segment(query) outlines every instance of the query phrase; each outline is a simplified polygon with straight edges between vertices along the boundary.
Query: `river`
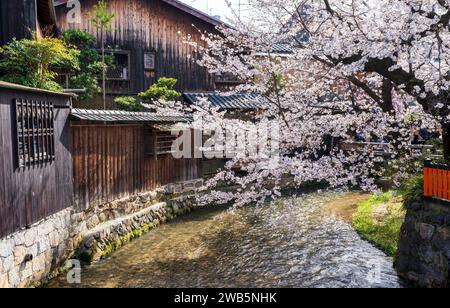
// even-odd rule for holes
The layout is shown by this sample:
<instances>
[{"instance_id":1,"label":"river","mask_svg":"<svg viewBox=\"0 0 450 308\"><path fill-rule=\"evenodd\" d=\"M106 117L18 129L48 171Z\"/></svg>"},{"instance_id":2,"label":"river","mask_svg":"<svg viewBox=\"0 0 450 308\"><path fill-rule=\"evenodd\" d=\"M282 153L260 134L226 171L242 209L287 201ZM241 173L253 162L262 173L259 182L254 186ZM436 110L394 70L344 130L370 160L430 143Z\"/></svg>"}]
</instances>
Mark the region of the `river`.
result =
<instances>
[{"instance_id":1,"label":"river","mask_svg":"<svg viewBox=\"0 0 450 308\"><path fill-rule=\"evenodd\" d=\"M379 250L361 239L349 224L329 213L326 209L329 203L343 197L343 193L333 192L319 192L305 196L286 198L261 208L250 207L236 210L232 212L223 207L216 207L201 209L189 215L154 230L129 244L106 259L82 270L82 283L78 285L68 285L63 276L52 281L48 287L226 287L347 287L379 287L396 288L401 286L398 278L392 267L392 260Z\"/></svg>"}]
</instances>

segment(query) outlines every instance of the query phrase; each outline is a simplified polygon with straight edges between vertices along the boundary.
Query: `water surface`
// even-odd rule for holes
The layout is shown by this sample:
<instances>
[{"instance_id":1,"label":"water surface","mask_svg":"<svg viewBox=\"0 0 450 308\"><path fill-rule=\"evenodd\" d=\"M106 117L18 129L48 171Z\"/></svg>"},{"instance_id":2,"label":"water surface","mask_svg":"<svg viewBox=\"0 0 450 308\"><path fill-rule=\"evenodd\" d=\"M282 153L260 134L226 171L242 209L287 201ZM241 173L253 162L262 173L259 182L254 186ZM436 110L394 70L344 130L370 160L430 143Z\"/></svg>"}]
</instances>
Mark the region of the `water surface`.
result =
<instances>
[{"instance_id":1,"label":"water surface","mask_svg":"<svg viewBox=\"0 0 450 308\"><path fill-rule=\"evenodd\" d=\"M75 287L280 287L385 287L394 288L400 286L398 277L392 267L392 260L379 250L361 239L348 223L330 214L326 205L348 196L334 191L284 199L262 208L249 207L231 212L222 207L203 209L154 230L114 253L111 257L83 270L82 275L82 284ZM64 276L52 281L49 287L70 287L65 282Z\"/></svg>"}]
</instances>

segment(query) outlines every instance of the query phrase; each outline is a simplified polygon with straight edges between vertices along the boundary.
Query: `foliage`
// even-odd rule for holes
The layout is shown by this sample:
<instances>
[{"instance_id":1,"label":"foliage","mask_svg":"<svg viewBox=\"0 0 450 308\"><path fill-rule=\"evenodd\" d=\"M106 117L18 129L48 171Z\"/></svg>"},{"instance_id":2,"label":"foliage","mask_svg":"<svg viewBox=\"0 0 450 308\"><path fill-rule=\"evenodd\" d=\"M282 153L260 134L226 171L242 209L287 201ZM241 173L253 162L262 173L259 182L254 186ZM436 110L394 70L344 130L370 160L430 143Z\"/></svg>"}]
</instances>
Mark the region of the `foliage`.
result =
<instances>
[{"instance_id":1,"label":"foliage","mask_svg":"<svg viewBox=\"0 0 450 308\"><path fill-rule=\"evenodd\" d=\"M62 34L62 38L69 44L76 46L80 51L79 59L80 65L80 70L72 73L69 82L69 87L77 89L86 89L86 93L82 94L80 97L83 101L91 98L100 92L100 88L98 84L97 77L102 71L103 66L100 55L98 53L95 47L96 41L95 37L85 31L77 30L68 30Z\"/></svg>"},{"instance_id":2,"label":"foliage","mask_svg":"<svg viewBox=\"0 0 450 308\"><path fill-rule=\"evenodd\" d=\"M403 207L403 203L401 198L396 196L391 192L373 196L368 200L360 203L356 212L353 218L353 226L363 239L372 243L384 251L390 256L394 257L398 249L398 242L401 229L406 213Z\"/></svg>"},{"instance_id":3,"label":"foliage","mask_svg":"<svg viewBox=\"0 0 450 308\"><path fill-rule=\"evenodd\" d=\"M115 17L115 14L113 13L110 14L108 11L107 4L104 0L100 0L94 7L93 16L91 16L91 20L95 27L99 30L111 30L112 26L112 23Z\"/></svg>"},{"instance_id":4,"label":"foliage","mask_svg":"<svg viewBox=\"0 0 450 308\"><path fill-rule=\"evenodd\" d=\"M15 39L6 45L0 48L0 71L2 72L0 79L4 81L16 83L27 86L44 89L58 91L63 89L54 79L58 76L57 71L77 71L80 67L79 60L80 52L62 40L54 38L45 37L34 40L24 39L18 41Z\"/></svg>"},{"instance_id":5,"label":"foliage","mask_svg":"<svg viewBox=\"0 0 450 308\"><path fill-rule=\"evenodd\" d=\"M154 84L145 92L139 94L138 96L142 99L144 103L153 103L157 101L169 102L177 99L181 97L181 93L177 92L178 91L173 90L177 82L177 80L173 78L167 78L163 77L163 78L158 79L158 81Z\"/></svg>"},{"instance_id":6,"label":"foliage","mask_svg":"<svg viewBox=\"0 0 450 308\"><path fill-rule=\"evenodd\" d=\"M138 101L137 103L137 99L133 97L119 97L114 100L114 102L118 105L119 105L121 110L137 112L142 111L142 106Z\"/></svg>"},{"instance_id":7,"label":"foliage","mask_svg":"<svg viewBox=\"0 0 450 308\"><path fill-rule=\"evenodd\" d=\"M268 96L273 95L277 95L281 92L286 88L287 82L286 76L285 76L281 74L277 74L270 78L267 87L267 91L265 94Z\"/></svg>"},{"instance_id":8,"label":"foliage","mask_svg":"<svg viewBox=\"0 0 450 308\"><path fill-rule=\"evenodd\" d=\"M356 0L328 1L304 0L267 1L249 0L248 15L245 21L236 20L234 28L221 28L219 34L204 34L200 43L189 41L202 53L197 62L213 74L230 74L246 83L229 88L231 94L242 91L268 96L267 107L257 113L257 121L278 128L281 134L276 155L253 155L254 141L250 138L241 138L240 151L227 164L223 171L208 182L206 189L213 190L204 202L235 202L236 206L257 202L261 204L278 195L285 178L292 178L297 188L310 181L325 181L331 186L358 186L367 191L377 190L375 169L379 169L387 161L394 161L387 170L397 182L417 166L410 149L411 132L425 129L430 132L436 132L446 123L449 115L450 63L450 45L443 43L450 41L450 7L447 1L422 0L418 1L401 0L397 1L381 0L374 1ZM237 139L227 133L237 131L236 137L250 131L258 137L258 129L239 119L231 119L225 111L196 110L194 117L202 122L192 124L225 136L218 144ZM227 193L214 188L222 182L241 187L236 193ZM275 91L280 82L273 76L286 76L281 91ZM290 54L276 52L281 43L289 48ZM330 135L334 142L328 142Z\"/></svg>"},{"instance_id":9,"label":"foliage","mask_svg":"<svg viewBox=\"0 0 450 308\"><path fill-rule=\"evenodd\" d=\"M403 197L405 204L409 203L410 201L415 199L423 194L424 190L424 179L423 174L420 173L415 175L411 176L403 182L398 191Z\"/></svg>"},{"instance_id":10,"label":"foliage","mask_svg":"<svg viewBox=\"0 0 450 308\"><path fill-rule=\"evenodd\" d=\"M107 6L105 0L100 0L97 5L94 6L94 12L92 18L91 16L91 21L100 33L101 35L102 70L102 85L103 101L104 107L106 110L106 77L107 65L105 53L105 44L106 36L104 32L112 30L112 25L116 14L109 14Z\"/></svg>"}]
</instances>

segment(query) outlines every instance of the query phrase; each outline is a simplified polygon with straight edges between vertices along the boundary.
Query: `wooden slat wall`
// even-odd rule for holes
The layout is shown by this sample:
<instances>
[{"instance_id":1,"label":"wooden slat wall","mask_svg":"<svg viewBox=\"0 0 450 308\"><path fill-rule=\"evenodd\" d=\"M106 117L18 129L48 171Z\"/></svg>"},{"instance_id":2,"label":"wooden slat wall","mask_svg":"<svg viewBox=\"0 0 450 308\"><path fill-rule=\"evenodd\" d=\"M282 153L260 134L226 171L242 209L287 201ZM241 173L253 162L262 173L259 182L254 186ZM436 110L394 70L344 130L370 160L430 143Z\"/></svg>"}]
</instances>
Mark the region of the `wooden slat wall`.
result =
<instances>
[{"instance_id":1,"label":"wooden slat wall","mask_svg":"<svg viewBox=\"0 0 450 308\"><path fill-rule=\"evenodd\" d=\"M85 206L104 203L131 196L140 193L152 191L167 184L201 178L201 160L195 159L188 159L176 160L170 155L159 156L157 161L151 156L145 156L144 137L145 133L143 125L118 125L114 126L100 125L81 125L73 124L71 130L73 146L74 178L74 187L75 203Z\"/></svg>"},{"instance_id":2,"label":"wooden slat wall","mask_svg":"<svg viewBox=\"0 0 450 308\"><path fill-rule=\"evenodd\" d=\"M450 171L448 167L442 167L430 165L424 168L424 197L430 197L437 198L445 200L450 201Z\"/></svg>"},{"instance_id":3,"label":"wooden slat wall","mask_svg":"<svg viewBox=\"0 0 450 308\"><path fill-rule=\"evenodd\" d=\"M189 34L193 41L201 43L201 35L198 30L211 32L215 31L215 27L170 5L159 0L108 0L108 7L115 15L113 30L107 37L107 45L119 49L131 51L131 71L130 75L131 81L130 89L131 93L138 93L145 90L150 86L160 77L173 77L178 79L177 90L182 91L206 91L215 89L213 80L206 70L192 61L200 55L195 48L184 43L185 37ZM89 20L89 15L98 0L83 0L81 4L82 14L82 20L80 24L68 24L66 16L70 9L63 5L56 7L57 21L58 25L62 31L72 28L76 28L89 32L95 36L99 37L99 33ZM153 77L145 73L143 56L145 51L156 51L156 69Z\"/></svg>"},{"instance_id":4,"label":"wooden slat wall","mask_svg":"<svg viewBox=\"0 0 450 308\"><path fill-rule=\"evenodd\" d=\"M18 1L4 0L0 0L0 45L6 44L8 42L14 37L18 39L27 38L31 38L32 32L36 31L37 16L36 13L36 0L24 0Z\"/></svg>"},{"instance_id":5,"label":"wooden slat wall","mask_svg":"<svg viewBox=\"0 0 450 308\"><path fill-rule=\"evenodd\" d=\"M69 114L69 98L55 95L49 95L19 91L0 89L0 238L31 225L72 205L73 190L72 185L72 164L70 150L70 137L68 120ZM20 98L34 100L51 101L55 106L55 161L19 169L16 160L15 124L14 109L14 99ZM63 109L58 108L63 105Z\"/></svg>"}]
</instances>

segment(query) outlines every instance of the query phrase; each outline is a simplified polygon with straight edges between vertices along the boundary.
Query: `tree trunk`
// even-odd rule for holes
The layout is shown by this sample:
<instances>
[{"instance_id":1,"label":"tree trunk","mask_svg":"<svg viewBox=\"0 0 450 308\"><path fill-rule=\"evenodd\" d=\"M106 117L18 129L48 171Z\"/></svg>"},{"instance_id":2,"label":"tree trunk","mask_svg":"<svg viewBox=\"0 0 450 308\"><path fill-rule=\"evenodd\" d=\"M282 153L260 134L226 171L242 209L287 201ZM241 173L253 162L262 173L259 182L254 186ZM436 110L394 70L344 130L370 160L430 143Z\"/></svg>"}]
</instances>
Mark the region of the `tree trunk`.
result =
<instances>
[{"instance_id":1,"label":"tree trunk","mask_svg":"<svg viewBox=\"0 0 450 308\"><path fill-rule=\"evenodd\" d=\"M102 50L102 62L103 66L102 73L102 86L103 102L104 110L106 110L106 73L105 54L105 45L104 30L102 26L101 32Z\"/></svg>"},{"instance_id":2,"label":"tree trunk","mask_svg":"<svg viewBox=\"0 0 450 308\"><path fill-rule=\"evenodd\" d=\"M442 123L443 129L443 142L444 154L444 158L448 161L450 161L450 123L444 123L443 125Z\"/></svg>"}]
</instances>

